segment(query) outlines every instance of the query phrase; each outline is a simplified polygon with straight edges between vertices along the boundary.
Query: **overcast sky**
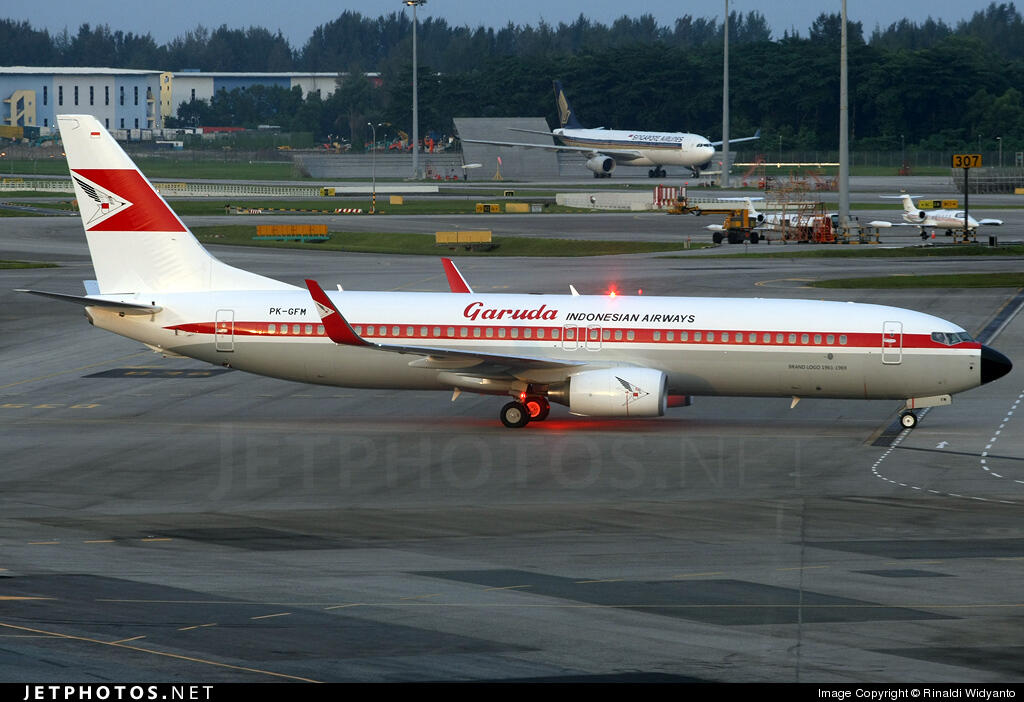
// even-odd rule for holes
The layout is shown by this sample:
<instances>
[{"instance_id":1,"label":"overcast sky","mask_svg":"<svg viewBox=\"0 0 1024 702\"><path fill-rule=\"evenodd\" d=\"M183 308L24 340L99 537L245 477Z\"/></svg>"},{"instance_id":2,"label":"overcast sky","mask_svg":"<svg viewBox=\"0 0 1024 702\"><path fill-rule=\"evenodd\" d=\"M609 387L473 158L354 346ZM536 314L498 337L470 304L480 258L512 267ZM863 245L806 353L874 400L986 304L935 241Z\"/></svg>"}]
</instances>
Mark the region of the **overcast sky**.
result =
<instances>
[{"instance_id":1,"label":"overcast sky","mask_svg":"<svg viewBox=\"0 0 1024 702\"><path fill-rule=\"evenodd\" d=\"M330 21L347 9L374 17L404 8L400 0L351 2L314 0L175 0L170 3L103 3L74 0L47 0L44 11L29 13L30 3L16 3L0 11L0 17L28 21L36 28L75 33L81 23L108 24L114 30L152 35L160 45L201 24L211 29L226 23L232 29L258 25L284 34L295 48L301 48L316 26ZM417 11L419 18L442 17L451 25L502 27L509 22L524 24L571 22L582 12L592 20L607 24L626 13L634 17L648 12L661 24L671 26L677 16L720 17L724 14L724 0L697 2L689 0L642 0L628 3L621 0L534 0L431 0ZM904 17L920 22L930 16L952 25L989 5L991 0L847 0L850 20L862 22L867 36L877 25L884 27ZM796 29L803 37L814 18L821 12L840 12L841 0L731 0L729 10L744 13L755 10L764 14L777 39L788 29Z\"/></svg>"}]
</instances>

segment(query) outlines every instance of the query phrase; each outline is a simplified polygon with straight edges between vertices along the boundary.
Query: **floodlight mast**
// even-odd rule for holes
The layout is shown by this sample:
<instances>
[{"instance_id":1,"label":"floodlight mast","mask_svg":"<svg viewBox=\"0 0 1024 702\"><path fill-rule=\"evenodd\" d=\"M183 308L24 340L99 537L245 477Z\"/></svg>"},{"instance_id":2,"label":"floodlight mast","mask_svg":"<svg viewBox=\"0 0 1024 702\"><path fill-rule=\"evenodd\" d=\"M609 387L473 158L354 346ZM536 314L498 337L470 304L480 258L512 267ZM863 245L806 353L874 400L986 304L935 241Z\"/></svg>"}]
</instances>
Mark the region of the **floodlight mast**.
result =
<instances>
[{"instance_id":1,"label":"floodlight mast","mask_svg":"<svg viewBox=\"0 0 1024 702\"><path fill-rule=\"evenodd\" d=\"M417 50L417 18L416 11L417 7L425 5L428 0L401 0L405 6L412 7L413 13L413 106L412 143L413 165L413 179L419 178L419 140L418 117L418 73Z\"/></svg>"}]
</instances>

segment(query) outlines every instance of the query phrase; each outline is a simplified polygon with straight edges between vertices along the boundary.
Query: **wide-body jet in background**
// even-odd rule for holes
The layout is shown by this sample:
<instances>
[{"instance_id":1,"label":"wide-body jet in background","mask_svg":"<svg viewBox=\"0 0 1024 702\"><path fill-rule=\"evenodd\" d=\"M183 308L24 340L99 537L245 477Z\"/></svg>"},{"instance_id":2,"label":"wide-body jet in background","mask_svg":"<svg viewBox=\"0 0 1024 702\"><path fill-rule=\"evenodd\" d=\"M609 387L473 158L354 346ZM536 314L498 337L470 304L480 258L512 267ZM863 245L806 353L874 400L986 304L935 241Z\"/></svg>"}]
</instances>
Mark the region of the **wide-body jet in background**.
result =
<instances>
[{"instance_id":1,"label":"wide-body jet in background","mask_svg":"<svg viewBox=\"0 0 1024 702\"><path fill-rule=\"evenodd\" d=\"M453 293L325 291L311 278L301 287L235 268L214 258L200 244L94 116L60 114L58 121L96 276L82 296L63 292L26 291L82 305L91 324L143 343L159 353L184 356L253 373L302 382L349 387L424 390L466 391L506 398L498 416L507 427L518 427L547 418L551 401L566 405L573 414L595 417L654 417L699 395L811 398L903 399L903 423L916 424L913 408L948 404L952 395L998 378L1011 370L1009 358L977 342L957 324L923 313L887 306L806 300L654 297L614 295L477 294L451 264L445 267Z\"/></svg>"},{"instance_id":2,"label":"wide-body jet in background","mask_svg":"<svg viewBox=\"0 0 1024 702\"><path fill-rule=\"evenodd\" d=\"M556 144L543 144L465 139L467 143L482 143L507 147L580 152L587 158L586 167L593 172L595 178L610 178L617 165L649 168L648 177L666 177L664 166L681 166L690 168L695 178L710 165L721 141L713 142L700 135L680 132L659 132L639 130L610 130L602 128L586 128L579 122L566 97L559 81L553 81L560 124L558 128L550 132L513 128L509 130L553 136ZM755 136L730 140L730 144L759 139L759 132Z\"/></svg>"}]
</instances>

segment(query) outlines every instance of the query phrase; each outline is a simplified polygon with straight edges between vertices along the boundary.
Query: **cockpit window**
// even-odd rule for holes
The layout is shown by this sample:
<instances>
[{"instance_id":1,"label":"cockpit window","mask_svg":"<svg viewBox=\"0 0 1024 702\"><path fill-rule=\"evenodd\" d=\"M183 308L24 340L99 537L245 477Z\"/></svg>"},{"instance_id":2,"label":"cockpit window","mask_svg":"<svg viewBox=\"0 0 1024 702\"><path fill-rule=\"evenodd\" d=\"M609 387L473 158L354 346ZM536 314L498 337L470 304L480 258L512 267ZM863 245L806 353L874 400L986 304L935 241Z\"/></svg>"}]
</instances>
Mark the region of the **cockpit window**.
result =
<instances>
[{"instance_id":1,"label":"cockpit window","mask_svg":"<svg viewBox=\"0 0 1024 702\"><path fill-rule=\"evenodd\" d=\"M931 332L931 338L934 342L949 346L955 345L961 343L974 341L970 334L966 332L951 333L947 332Z\"/></svg>"}]
</instances>

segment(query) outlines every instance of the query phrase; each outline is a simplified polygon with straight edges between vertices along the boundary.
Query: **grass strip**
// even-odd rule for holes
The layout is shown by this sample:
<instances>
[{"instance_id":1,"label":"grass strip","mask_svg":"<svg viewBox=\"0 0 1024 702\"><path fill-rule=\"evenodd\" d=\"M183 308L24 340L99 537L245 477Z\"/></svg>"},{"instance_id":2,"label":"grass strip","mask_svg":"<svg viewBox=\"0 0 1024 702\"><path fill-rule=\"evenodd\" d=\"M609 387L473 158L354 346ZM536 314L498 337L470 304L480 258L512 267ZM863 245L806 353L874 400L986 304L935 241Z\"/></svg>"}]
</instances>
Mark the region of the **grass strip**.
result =
<instances>
[{"instance_id":1,"label":"grass strip","mask_svg":"<svg viewBox=\"0 0 1024 702\"><path fill-rule=\"evenodd\" d=\"M268 241L254 241L255 227L243 225L197 227L192 230L202 243L217 244L342 251L361 253L448 256L514 256L569 257L614 255L682 250L686 244L682 242L605 241L523 237L494 237L493 242L498 246L490 251L468 250L462 247L435 246L435 237L425 234L401 233L331 232L332 237L329 241L318 243ZM696 248L708 245L694 244L690 248Z\"/></svg>"}]
</instances>

